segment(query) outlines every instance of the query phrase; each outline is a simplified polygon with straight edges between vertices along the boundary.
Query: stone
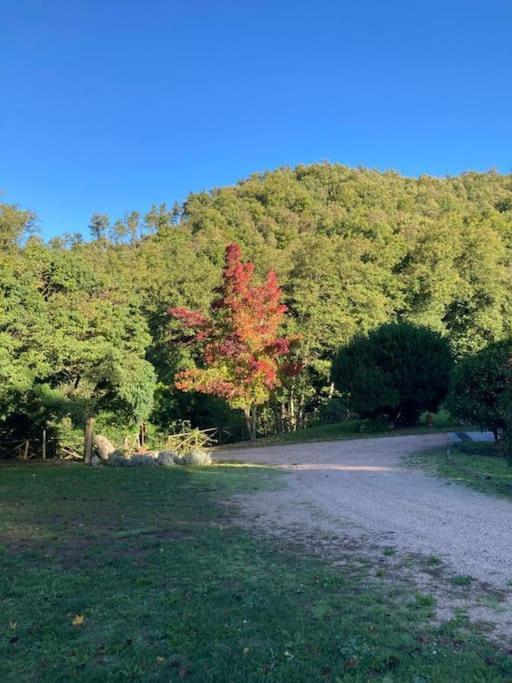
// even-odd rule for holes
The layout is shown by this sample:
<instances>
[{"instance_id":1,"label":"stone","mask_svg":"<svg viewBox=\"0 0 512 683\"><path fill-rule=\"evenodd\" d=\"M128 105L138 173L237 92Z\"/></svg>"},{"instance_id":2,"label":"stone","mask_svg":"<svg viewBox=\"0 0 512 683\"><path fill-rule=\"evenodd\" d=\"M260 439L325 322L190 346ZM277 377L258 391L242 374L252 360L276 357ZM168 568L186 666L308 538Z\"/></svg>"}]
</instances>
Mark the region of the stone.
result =
<instances>
[{"instance_id":1,"label":"stone","mask_svg":"<svg viewBox=\"0 0 512 683\"><path fill-rule=\"evenodd\" d=\"M128 461L126 457L125 458L121 449L117 449L112 453L111 453L108 460L108 464L114 466L125 466Z\"/></svg>"},{"instance_id":2,"label":"stone","mask_svg":"<svg viewBox=\"0 0 512 683\"><path fill-rule=\"evenodd\" d=\"M96 455L102 460L108 460L110 454L116 450L113 444L105 436L99 435L94 435L93 440L93 446L96 452Z\"/></svg>"},{"instance_id":3,"label":"stone","mask_svg":"<svg viewBox=\"0 0 512 683\"><path fill-rule=\"evenodd\" d=\"M184 457L184 464L195 466L208 466L212 464L212 459L210 453L199 449L195 449L189 454Z\"/></svg>"},{"instance_id":4,"label":"stone","mask_svg":"<svg viewBox=\"0 0 512 683\"><path fill-rule=\"evenodd\" d=\"M96 455L93 455L92 459L91 460L91 464L93 467L97 467L101 465L102 464L102 460Z\"/></svg>"},{"instance_id":5,"label":"stone","mask_svg":"<svg viewBox=\"0 0 512 683\"><path fill-rule=\"evenodd\" d=\"M156 459L146 454L134 454L130 460L132 466L145 465L156 465L157 463Z\"/></svg>"},{"instance_id":6,"label":"stone","mask_svg":"<svg viewBox=\"0 0 512 683\"><path fill-rule=\"evenodd\" d=\"M175 452L168 450L163 450L158 453L157 461L159 465L164 466L174 466L176 463L177 454Z\"/></svg>"}]
</instances>

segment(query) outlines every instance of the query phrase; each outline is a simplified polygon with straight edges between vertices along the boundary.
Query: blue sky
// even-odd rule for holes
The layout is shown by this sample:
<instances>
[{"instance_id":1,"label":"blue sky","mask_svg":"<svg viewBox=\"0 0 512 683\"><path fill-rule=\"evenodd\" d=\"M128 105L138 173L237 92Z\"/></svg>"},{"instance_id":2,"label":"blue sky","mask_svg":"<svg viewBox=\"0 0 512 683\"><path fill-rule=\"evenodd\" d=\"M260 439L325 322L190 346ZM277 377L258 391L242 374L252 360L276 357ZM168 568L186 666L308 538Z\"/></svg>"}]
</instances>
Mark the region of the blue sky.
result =
<instances>
[{"instance_id":1,"label":"blue sky","mask_svg":"<svg viewBox=\"0 0 512 683\"><path fill-rule=\"evenodd\" d=\"M406 174L454 174L468 169L510 171L512 167L512 4L507 0L352 1L334 0L67 0L0 0L0 201L20 204L37 212L46 237L66 231L87 231L88 217L96 210L118 217L130 209L145 211L154 203L180 201L190 192L232 183L253 172L285 165L324 160L396 170Z\"/></svg>"}]
</instances>

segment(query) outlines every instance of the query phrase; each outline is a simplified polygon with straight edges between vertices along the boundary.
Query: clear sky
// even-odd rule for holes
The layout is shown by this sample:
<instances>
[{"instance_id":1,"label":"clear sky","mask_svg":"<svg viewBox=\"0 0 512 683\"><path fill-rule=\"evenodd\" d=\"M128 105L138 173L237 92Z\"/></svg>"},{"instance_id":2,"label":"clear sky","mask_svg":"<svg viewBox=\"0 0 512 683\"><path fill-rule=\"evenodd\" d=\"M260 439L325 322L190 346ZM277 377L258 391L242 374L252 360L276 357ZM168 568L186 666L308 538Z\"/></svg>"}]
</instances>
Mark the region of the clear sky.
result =
<instances>
[{"instance_id":1,"label":"clear sky","mask_svg":"<svg viewBox=\"0 0 512 683\"><path fill-rule=\"evenodd\" d=\"M425 173L444 175L471 169L509 172L512 167L512 5L511 0L358 0L0 0L0 201L17 203L38 213L45 236L68 231L87 231L88 218L94 210L121 217L127 209L146 211L152 203L181 201L188 193L234 182L253 172L285 165L324 160L396 170L409 175Z\"/></svg>"}]
</instances>

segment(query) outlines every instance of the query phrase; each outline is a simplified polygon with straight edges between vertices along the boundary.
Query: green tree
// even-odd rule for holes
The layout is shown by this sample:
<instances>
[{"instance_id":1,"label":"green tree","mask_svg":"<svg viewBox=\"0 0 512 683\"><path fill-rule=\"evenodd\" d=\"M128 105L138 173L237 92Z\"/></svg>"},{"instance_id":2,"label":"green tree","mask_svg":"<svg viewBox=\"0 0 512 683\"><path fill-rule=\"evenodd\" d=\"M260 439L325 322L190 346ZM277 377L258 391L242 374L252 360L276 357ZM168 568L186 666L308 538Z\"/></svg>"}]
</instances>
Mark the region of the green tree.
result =
<instances>
[{"instance_id":1,"label":"green tree","mask_svg":"<svg viewBox=\"0 0 512 683\"><path fill-rule=\"evenodd\" d=\"M456 417L469 423L478 425L483 429L492 431L497 441L501 431L507 426L508 407L510 400L512 376L512 341L496 342L465 358L458 361L454 369L448 401L449 411Z\"/></svg>"},{"instance_id":2,"label":"green tree","mask_svg":"<svg viewBox=\"0 0 512 683\"><path fill-rule=\"evenodd\" d=\"M94 213L91 217L89 227L90 232L93 239L98 240L104 239L107 235L109 230L110 222L110 217L106 214Z\"/></svg>"},{"instance_id":3,"label":"green tree","mask_svg":"<svg viewBox=\"0 0 512 683\"><path fill-rule=\"evenodd\" d=\"M358 336L346 346L341 348L333 366L332 375L338 391L349 395L352 410L364 417L386 416L393 424L411 425L415 423L423 410L435 411L447 394L452 359L448 343L436 332L424 327L404 323L384 325L364 336Z\"/></svg>"}]
</instances>

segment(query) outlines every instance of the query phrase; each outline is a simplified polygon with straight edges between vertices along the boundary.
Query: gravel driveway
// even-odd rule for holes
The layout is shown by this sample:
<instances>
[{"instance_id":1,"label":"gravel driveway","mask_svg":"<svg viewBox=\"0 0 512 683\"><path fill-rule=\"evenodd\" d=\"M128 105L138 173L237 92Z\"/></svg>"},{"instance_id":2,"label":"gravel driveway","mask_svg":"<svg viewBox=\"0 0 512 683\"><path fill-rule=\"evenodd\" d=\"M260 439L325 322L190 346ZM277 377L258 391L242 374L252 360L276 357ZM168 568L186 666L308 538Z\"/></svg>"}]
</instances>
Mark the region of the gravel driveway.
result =
<instances>
[{"instance_id":1,"label":"gravel driveway","mask_svg":"<svg viewBox=\"0 0 512 683\"><path fill-rule=\"evenodd\" d=\"M436 433L425 435L364 439L228 450L216 454L217 459L274 464L286 468L290 473L284 490L260 492L246 496L243 502L250 514L258 517L269 527L307 534L323 532L346 539L348 535L376 546L390 547L401 553L411 553L440 558L453 574L470 576L494 587L509 592L507 585L512 579L512 503L424 474L421 470L404 467L405 456L426 449L448 445L454 436Z\"/></svg>"}]
</instances>

